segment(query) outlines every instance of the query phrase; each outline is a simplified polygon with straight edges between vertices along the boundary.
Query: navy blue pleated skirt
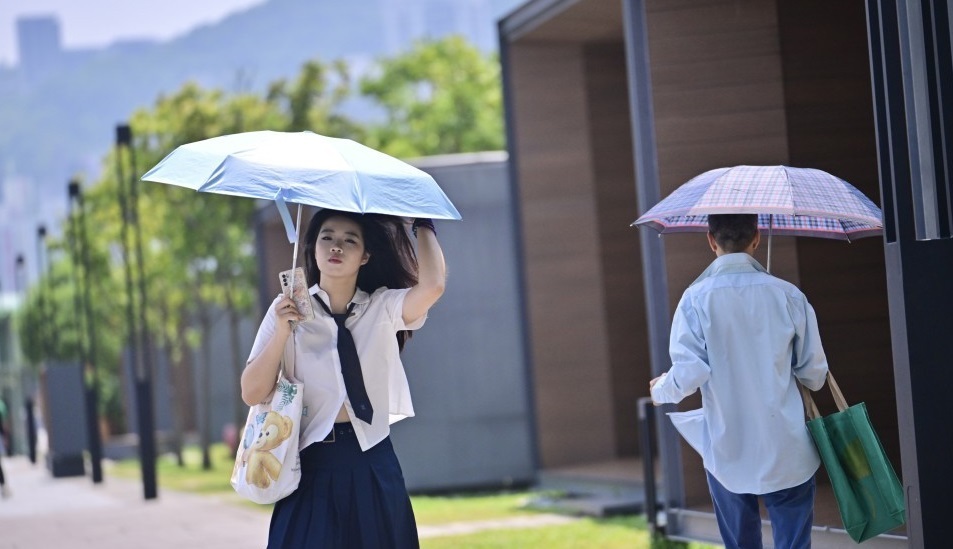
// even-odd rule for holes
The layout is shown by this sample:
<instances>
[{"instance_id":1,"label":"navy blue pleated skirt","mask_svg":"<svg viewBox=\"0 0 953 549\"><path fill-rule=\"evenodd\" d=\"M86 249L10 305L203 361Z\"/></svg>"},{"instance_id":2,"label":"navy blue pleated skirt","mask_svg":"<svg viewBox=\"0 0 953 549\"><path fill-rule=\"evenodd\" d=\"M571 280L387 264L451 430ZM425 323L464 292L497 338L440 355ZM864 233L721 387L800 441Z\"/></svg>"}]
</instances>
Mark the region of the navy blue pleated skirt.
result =
<instances>
[{"instance_id":1,"label":"navy blue pleated skirt","mask_svg":"<svg viewBox=\"0 0 953 549\"><path fill-rule=\"evenodd\" d=\"M335 424L334 442L313 443L300 453L302 476L297 490L275 504L269 531L268 549L302 549L306 548L349 549L402 549L419 547L415 519L400 466L389 437L362 453L351 424Z\"/></svg>"}]
</instances>

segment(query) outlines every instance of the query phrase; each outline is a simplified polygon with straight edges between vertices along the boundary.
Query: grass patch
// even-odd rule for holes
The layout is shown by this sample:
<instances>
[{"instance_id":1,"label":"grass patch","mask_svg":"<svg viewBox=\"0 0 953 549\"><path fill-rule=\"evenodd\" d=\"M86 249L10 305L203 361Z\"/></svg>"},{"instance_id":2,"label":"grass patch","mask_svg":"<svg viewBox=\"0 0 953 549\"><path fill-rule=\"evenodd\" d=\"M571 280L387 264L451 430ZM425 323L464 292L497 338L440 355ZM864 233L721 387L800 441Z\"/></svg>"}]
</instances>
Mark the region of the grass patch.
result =
<instances>
[{"instance_id":1,"label":"grass patch","mask_svg":"<svg viewBox=\"0 0 953 549\"><path fill-rule=\"evenodd\" d=\"M467 521L476 521L503 518L533 514L534 511L522 508L531 495L527 492L502 492L487 494L470 494L439 496L427 496L419 495L411 497L417 523L421 525L431 525Z\"/></svg>"},{"instance_id":2,"label":"grass patch","mask_svg":"<svg viewBox=\"0 0 953 549\"><path fill-rule=\"evenodd\" d=\"M210 446L210 455L211 469L203 471L201 449L197 446L188 446L183 449L184 466L179 466L173 454L165 454L157 458L156 467L157 482L160 490L169 490L207 495L212 495L270 513L273 505L256 504L239 496L233 489L230 483L230 478L235 457L233 452L224 444L218 443ZM120 478L141 479L140 463L136 458L112 463L108 465L107 474Z\"/></svg>"},{"instance_id":3,"label":"grass patch","mask_svg":"<svg viewBox=\"0 0 953 549\"><path fill-rule=\"evenodd\" d=\"M616 549L650 549L650 537L645 528L645 523L641 517L630 516L624 517L601 519L583 518L568 524L536 528L492 530L466 535L421 539L421 549L483 549L544 547L548 549L570 549L585 548Z\"/></svg>"}]
</instances>

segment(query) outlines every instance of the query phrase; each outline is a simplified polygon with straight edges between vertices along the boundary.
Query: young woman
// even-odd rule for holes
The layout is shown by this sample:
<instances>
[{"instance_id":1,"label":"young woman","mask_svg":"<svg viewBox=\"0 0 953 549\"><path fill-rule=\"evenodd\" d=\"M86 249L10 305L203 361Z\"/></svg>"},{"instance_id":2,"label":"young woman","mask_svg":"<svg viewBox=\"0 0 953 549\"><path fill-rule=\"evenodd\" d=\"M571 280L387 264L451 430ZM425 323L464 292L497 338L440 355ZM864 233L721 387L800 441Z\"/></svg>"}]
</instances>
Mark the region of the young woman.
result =
<instances>
[{"instance_id":1,"label":"young woman","mask_svg":"<svg viewBox=\"0 0 953 549\"><path fill-rule=\"evenodd\" d=\"M295 375L305 386L305 403L300 436L302 478L297 490L274 505L269 535L268 549L311 547L348 548L418 548L416 525L402 473L389 438L389 424L414 414L408 386L399 354L407 337L424 323L429 309L443 294L447 268L431 220L415 219L416 254L402 219L372 214L363 215L324 209L313 215L305 237L305 270L316 318L305 321L291 299L279 294L263 320L241 380L243 400L250 405L263 401L274 389L283 350L290 339L294 346ZM366 401L345 381L349 353L338 350L340 320L353 337L368 405L357 404Z\"/></svg>"}]
</instances>

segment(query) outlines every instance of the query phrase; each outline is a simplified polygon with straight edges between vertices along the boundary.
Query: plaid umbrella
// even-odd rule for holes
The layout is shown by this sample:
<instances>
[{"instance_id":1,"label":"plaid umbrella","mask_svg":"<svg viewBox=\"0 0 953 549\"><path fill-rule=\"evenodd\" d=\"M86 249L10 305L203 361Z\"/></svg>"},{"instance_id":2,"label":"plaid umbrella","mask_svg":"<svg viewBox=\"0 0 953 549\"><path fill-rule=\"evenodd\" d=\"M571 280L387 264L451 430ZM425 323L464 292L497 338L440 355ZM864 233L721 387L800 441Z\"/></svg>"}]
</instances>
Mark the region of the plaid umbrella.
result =
<instances>
[{"instance_id":1,"label":"plaid umbrella","mask_svg":"<svg viewBox=\"0 0 953 549\"><path fill-rule=\"evenodd\" d=\"M707 215L726 213L759 213L759 228L777 235L808 236L847 240L879 235L882 230L882 213L875 204L851 184L822 170L781 166L743 166L710 170L688 181L636 220L633 225L650 227L662 233L707 231Z\"/></svg>"},{"instance_id":2,"label":"plaid umbrella","mask_svg":"<svg viewBox=\"0 0 953 549\"><path fill-rule=\"evenodd\" d=\"M759 228L769 234L769 267L770 263L770 239L771 235L808 236L847 240L879 235L882 231L882 214L880 209L860 191L844 180L818 169L777 166L741 166L718 168L702 173L681 186L637 219L632 225L649 227L661 233L682 232L704 232L708 231L707 216L711 214L744 213L759 214Z\"/></svg>"}]
</instances>

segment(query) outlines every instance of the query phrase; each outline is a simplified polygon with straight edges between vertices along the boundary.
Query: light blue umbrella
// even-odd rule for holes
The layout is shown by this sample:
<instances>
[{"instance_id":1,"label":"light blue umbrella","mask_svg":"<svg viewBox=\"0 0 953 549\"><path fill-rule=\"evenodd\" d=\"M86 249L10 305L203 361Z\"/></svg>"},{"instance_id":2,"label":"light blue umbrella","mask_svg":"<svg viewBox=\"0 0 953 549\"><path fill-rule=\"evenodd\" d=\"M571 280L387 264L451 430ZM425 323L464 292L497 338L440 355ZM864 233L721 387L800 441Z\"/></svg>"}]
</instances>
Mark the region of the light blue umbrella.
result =
<instances>
[{"instance_id":1,"label":"light blue umbrella","mask_svg":"<svg viewBox=\"0 0 953 549\"><path fill-rule=\"evenodd\" d=\"M142 180L175 185L205 192L272 200L278 205L290 242L295 243L295 258L297 254L297 231L291 221L286 202L299 204L297 223L300 227L301 204L352 212L385 214L403 217L422 217L438 219L460 219L461 215L429 174L400 160L350 140L323 136L309 131L297 132L253 131L216 137L179 146L143 176Z\"/></svg>"}]
</instances>

